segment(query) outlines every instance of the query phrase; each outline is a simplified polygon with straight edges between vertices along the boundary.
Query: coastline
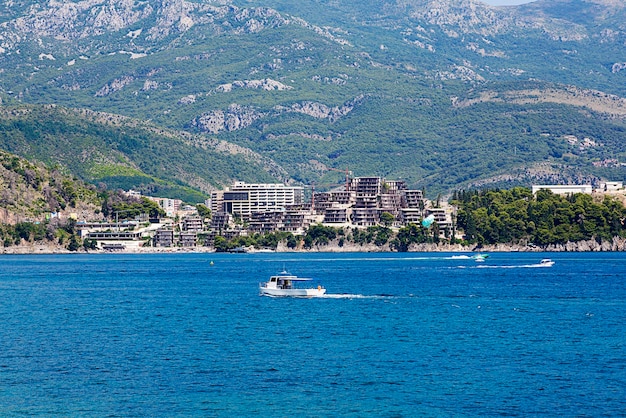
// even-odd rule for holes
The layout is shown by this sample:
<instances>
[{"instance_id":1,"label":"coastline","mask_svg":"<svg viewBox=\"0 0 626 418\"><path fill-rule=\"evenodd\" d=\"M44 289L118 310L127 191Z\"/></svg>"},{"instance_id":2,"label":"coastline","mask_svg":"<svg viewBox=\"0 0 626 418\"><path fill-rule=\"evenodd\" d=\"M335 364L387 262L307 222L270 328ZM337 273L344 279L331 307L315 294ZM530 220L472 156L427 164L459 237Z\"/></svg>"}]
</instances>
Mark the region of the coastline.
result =
<instances>
[{"instance_id":1,"label":"coastline","mask_svg":"<svg viewBox=\"0 0 626 418\"><path fill-rule=\"evenodd\" d=\"M513 244L477 245L466 246L459 244L410 244L407 253L426 252L450 252L454 253L489 252L621 252L626 251L626 238L615 237L610 241L598 241L594 239L583 241L548 245L543 247ZM44 255L61 254L156 254L179 253L214 253L215 249L211 247L134 247L116 251L102 250L88 250L71 251L60 245L37 243L31 243L27 245L11 246L0 249L0 255L31 255L40 254ZM380 247L370 243L365 245L345 243L341 246L335 241L325 245L317 245L309 249L299 248L288 248L284 242L279 243L276 249L271 252L284 253L311 252L339 253L362 252L369 253L392 252L388 244ZM249 253L259 252L253 250Z\"/></svg>"}]
</instances>

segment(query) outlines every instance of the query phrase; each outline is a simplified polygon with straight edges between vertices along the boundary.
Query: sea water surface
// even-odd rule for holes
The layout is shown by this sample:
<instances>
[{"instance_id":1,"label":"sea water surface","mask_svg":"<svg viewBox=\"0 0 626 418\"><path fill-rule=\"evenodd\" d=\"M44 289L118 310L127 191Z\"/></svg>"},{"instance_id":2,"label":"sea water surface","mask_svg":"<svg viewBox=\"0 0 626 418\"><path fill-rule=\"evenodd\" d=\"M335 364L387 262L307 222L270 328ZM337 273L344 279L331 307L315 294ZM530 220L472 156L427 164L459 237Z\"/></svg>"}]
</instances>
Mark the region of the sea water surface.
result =
<instances>
[{"instance_id":1,"label":"sea water surface","mask_svg":"<svg viewBox=\"0 0 626 418\"><path fill-rule=\"evenodd\" d=\"M379 416L383 417L516 416L624 416L626 409L626 253L494 253L482 264L455 254L428 253L380 254L262 254L140 254L0 256L0 416L105 416L114 417L155 416L201 417L218 416ZM258 283L284 269L326 286L328 295L322 299L272 298L259 296ZM535 266L545 256L557 262L551 269Z\"/></svg>"}]
</instances>

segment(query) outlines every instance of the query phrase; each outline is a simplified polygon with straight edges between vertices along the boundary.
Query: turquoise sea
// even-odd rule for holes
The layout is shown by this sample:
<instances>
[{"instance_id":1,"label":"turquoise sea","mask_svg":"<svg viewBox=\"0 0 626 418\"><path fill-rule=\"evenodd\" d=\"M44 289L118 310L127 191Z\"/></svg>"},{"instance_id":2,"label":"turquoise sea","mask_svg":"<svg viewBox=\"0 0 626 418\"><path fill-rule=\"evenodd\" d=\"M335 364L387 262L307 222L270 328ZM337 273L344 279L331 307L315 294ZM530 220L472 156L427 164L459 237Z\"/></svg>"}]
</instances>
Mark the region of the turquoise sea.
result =
<instances>
[{"instance_id":1,"label":"turquoise sea","mask_svg":"<svg viewBox=\"0 0 626 418\"><path fill-rule=\"evenodd\" d=\"M141 254L0 256L0 416L91 417L220 417L243 416L276 417L306 416L447 417L508 416L626 416L626 253L494 253L482 264L447 253L361 254L262 254ZM329 297L309 299L259 297L257 283L284 269L303 277L312 277L327 288ZM534 266L545 256L557 262L551 269Z\"/></svg>"}]
</instances>

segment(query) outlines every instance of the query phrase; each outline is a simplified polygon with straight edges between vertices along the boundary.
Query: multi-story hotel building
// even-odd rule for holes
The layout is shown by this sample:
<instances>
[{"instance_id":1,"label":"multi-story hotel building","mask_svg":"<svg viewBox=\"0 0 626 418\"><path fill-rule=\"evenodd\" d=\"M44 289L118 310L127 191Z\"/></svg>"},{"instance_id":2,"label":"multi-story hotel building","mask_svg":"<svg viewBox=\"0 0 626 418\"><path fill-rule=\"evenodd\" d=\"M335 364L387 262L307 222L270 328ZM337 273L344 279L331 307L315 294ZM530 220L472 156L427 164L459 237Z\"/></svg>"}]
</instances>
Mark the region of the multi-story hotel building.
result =
<instances>
[{"instance_id":1,"label":"multi-story hotel building","mask_svg":"<svg viewBox=\"0 0 626 418\"><path fill-rule=\"evenodd\" d=\"M278 210L284 210L290 206L303 204L304 198L304 191L302 187L294 187L281 184L249 184L242 182L235 182L231 187L226 190L213 192L211 198L211 210L215 213L223 212L241 216L242 217L248 219L253 213L274 212Z\"/></svg>"}]
</instances>

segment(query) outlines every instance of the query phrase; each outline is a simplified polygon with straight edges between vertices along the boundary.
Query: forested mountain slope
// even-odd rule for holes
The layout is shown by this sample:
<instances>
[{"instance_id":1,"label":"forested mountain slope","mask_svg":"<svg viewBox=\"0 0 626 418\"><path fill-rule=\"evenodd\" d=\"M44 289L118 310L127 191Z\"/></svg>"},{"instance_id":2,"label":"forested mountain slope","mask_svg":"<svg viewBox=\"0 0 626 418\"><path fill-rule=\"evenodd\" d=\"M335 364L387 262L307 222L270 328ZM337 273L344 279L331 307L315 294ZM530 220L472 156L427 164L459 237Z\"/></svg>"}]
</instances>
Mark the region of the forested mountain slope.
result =
<instances>
[{"instance_id":1,"label":"forested mountain slope","mask_svg":"<svg viewBox=\"0 0 626 418\"><path fill-rule=\"evenodd\" d=\"M196 160L174 161L175 169L159 159L166 150L156 145L151 156L154 166L144 174L206 190L205 182L218 187L233 179L267 181L269 176L281 181L338 183L342 174L328 169L349 169L356 175L375 175L404 179L413 187L426 188L428 194L486 184L506 186L536 182L570 182L624 179L626 112L626 6L616 0L541 0L519 7L492 7L475 0L378 0L329 2L322 0L144 1L100 0L42 3L18 0L0 8L0 94L6 104L28 103L55 104L148 120L152 126L191 131L213 143L224 141L253 151L268 159L261 170L247 159L230 171L216 165L210 177ZM123 152L128 166L146 170L143 151L131 152L132 144ZM149 134L140 148L163 141ZM79 172L80 164L49 156ZM120 185L104 175L100 180Z\"/></svg>"},{"instance_id":2,"label":"forested mountain slope","mask_svg":"<svg viewBox=\"0 0 626 418\"><path fill-rule=\"evenodd\" d=\"M190 203L203 202L210 191L227 185L236 179L251 181L256 180L288 179L284 171L270 160L251 151L225 142L183 132L159 128L152 124L125 117L91 111L67 109L56 106L21 106L16 107L8 106L0 107L0 148L52 166L63 167L84 181L110 188L135 189L148 194L181 198Z\"/></svg>"}]
</instances>

